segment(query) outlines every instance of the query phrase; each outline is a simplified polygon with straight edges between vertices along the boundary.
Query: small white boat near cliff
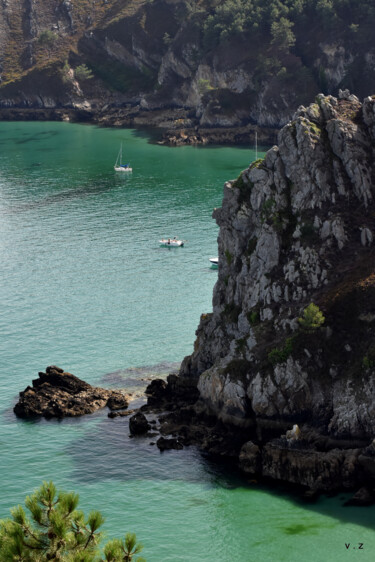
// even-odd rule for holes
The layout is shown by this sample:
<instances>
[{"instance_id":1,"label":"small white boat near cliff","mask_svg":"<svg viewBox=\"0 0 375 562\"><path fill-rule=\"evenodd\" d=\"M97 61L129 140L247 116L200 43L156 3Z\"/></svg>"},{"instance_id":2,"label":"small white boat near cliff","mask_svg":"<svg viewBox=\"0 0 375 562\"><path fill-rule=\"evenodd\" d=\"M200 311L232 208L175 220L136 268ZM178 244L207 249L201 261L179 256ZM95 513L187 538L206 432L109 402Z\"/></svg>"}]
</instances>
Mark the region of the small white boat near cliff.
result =
<instances>
[{"instance_id":1,"label":"small white boat near cliff","mask_svg":"<svg viewBox=\"0 0 375 562\"><path fill-rule=\"evenodd\" d=\"M172 247L183 247L185 241L181 240L179 240L175 237L173 238L164 238L160 240L159 241L159 242L161 246Z\"/></svg>"},{"instance_id":2,"label":"small white boat near cliff","mask_svg":"<svg viewBox=\"0 0 375 562\"><path fill-rule=\"evenodd\" d=\"M115 172L132 172L132 167L130 167L130 164L123 164L122 161L122 142L120 148L114 167Z\"/></svg>"},{"instance_id":3,"label":"small white boat near cliff","mask_svg":"<svg viewBox=\"0 0 375 562\"><path fill-rule=\"evenodd\" d=\"M215 258L209 258L210 263L211 261L211 265L213 268L217 268L218 267L219 259L218 257L213 257Z\"/></svg>"}]
</instances>

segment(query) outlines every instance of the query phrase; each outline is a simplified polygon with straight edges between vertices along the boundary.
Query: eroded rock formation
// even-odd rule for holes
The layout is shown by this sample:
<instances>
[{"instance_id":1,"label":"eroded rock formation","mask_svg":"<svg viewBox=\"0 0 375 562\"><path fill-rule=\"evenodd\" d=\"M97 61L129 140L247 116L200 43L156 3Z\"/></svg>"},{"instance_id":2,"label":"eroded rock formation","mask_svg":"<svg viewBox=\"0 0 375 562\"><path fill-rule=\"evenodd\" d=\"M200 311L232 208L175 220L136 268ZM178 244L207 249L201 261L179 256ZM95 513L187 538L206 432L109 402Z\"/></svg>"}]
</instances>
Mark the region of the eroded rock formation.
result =
<instances>
[{"instance_id":1,"label":"eroded rock formation","mask_svg":"<svg viewBox=\"0 0 375 562\"><path fill-rule=\"evenodd\" d=\"M129 397L121 391L114 391L92 386L73 375L56 366L48 366L45 373L39 372L39 378L32 381L32 387L28 386L20 395L19 400L13 409L17 416L25 418L36 416L43 416L47 418L71 416L78 416L91 413L106 406L113 411L127 408Z\"/></svg>"},{"instance_id":2,"label":"eroded rock formation","mask_svg":"<svg viewBox=\"0 0 375 562\"><path fill-rule=\"evenodd\" d=\"M202 315L193 354L184 360L178 381L172 380L172 387L200 393L193 412L211 420L211 424L201 423L201 427L210 427L203 439L205 448L225 453L228 440L218 445L217 435L230 433L237 441L234 453L246 472L302 485L315 490L354 488L364 482L375 487L375 278L374 244L375 224L375 96L366 98L363 103L347 92L341 92L339 98L321 95L308 107L300 107L291 121L279 132L278 145L268 151L264 159L256 161L235 180L225 183L223 205L213 215L219 225L219 270L213 296L213 313ZM304 326L299 320L312 302L325 317L319 326ZM197 427L193 416L189 423Z\"/></svg>"}]
</instances>

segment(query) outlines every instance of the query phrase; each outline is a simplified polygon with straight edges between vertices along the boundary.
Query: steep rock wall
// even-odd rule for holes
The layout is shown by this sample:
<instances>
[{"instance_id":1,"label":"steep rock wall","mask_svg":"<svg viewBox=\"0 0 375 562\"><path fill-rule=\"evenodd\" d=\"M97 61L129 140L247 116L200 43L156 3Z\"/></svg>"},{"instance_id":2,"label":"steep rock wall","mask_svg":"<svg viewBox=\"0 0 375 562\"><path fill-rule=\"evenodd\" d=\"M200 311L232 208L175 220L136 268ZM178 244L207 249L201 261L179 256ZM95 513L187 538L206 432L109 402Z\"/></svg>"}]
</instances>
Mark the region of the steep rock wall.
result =
<instances>
[{"instance_id":1,"label":"steep rock wall","mask_svg":"<svg viewBox=\"0 0 375 562\"><path fill-rule=\"evenodd\" d=\"M250 441L241 452L241 463L245 470L318 488L355 485L364 474L372 481L375 470L373 445L375 421L375 266L373 244L375 229L375 97L367 97L362 104L346 91L338 99L320 94L310 107L300 107L291 121L279 132L278 145L268 151L264 159L256 161L235 180L225 183L223 205L212 214L219 225L219 273L213 296L213 312L202 316L193 353L183 361L180 376L184 385L197 385L200 395L196 409L217 416L226 425L247 431ZM325 318L324 324L314 329L303 329L299 320L310 303L317 305ZM326 479L318 480L324 461L329 468ZM294 425L294 433L287 436Z\"/></svg>"}]
</instances>

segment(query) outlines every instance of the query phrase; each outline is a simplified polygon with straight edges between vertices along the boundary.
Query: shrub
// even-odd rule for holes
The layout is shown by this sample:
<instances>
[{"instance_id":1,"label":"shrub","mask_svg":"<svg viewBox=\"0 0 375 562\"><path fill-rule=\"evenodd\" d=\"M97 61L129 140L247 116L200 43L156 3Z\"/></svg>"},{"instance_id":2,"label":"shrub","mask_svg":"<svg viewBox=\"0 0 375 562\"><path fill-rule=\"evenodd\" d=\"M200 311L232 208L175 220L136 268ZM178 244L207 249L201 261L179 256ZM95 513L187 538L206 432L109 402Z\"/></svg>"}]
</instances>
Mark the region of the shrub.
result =
<instances>
[{"instance_id":1,"label":"shrub","mask_svg":"<svg viewBox=\"0 0 375 562\"><path fill-rule=\"evenodd\" d=\"M209 80L201 78L202 79L199 79L197 84L198 88L198 92L202 95L203 95L214 88L211 85Z\"/></svg>"},{"instance_id":2,"label":"shrub","mask_svg":"<svg viewBox=\"0 0 375 562\"><path fill-rule=\"evenodd\" d=\"M307 308L304 309L302 317L298 318L298 321L302 329L309 332L313 331L317 329L322 326L325 321L325 317L318 307L314 303L310 303Z\"/></svg>"},{"instance_id":3,"label":"shrub","mask_svg":"<svg viewBox=\"0 0 375 562\"><path fill-rule=\"evenodd\" d=\"M38 44L47 52L48 59L49 59L58 39L58 37L55 33L50 30L43 30L39 35L37 39Z\"/></svg>"},{"instance_id":4,"label":"shrub","mask_svg":"<svg viewBox=\"0 0 375 562\"><path fill-rule=\"evenodd\" d=\"M241 307L233 302L226 304L223 311L223 316L229 321L233 323L237 322L239 316L241 312Z\"/></svg>"},{"instance_id":5,"label":"shrub","mask_svg":"<svg viewBox=\"0 0 375 562\"><path fill-rule=\"evenodd\" d=\"M84 64L77 66L74 72L75 76L78 81L83 81L88 80L93 78L93 74L91 70Z\"/></svg>"},{"instance_id":6,"label":"shrub","mask_svg":"<svg viewBox=\"0 0 375 562\"><path fill-rule=\"evenodd\" d=\"M228 265L231 265L233 259L233 255L231 253L227 248L224 252L227 260Z\"/></svg>"},{"instance_id":7,"label":"shrub","mask_svg":"<svg viewBox=\"0 0 375 562\"><path fill-rule=\"evenodd\" d=\"M375 364L374 360L367 356L364 356L362 361L362 365L363 369L367 370L368 369L372 369L375 365Z\"/></svg>"},{"instance_id":8,"label":"shrub","mask_svg":"<svg viewBox=\"0 0 375 562\"><path fill-rule=\"evenodd\" d=\"M166 31L165 33L162 40L163 40L164 45L168 46L171 42L171 38L170 36Z\"/></svg>"},{"instance_id":9,"label":"shrub","mask_svg":"<svg viewBox=\"0 0 375 562\"><path fill-rule=\"evenodd\" d=\"M55 33L50 30L43 30L39 35L37 40L39 44L46 47L50 47L56 42L58 37Z\"/></svg>"},{"instance_id":10,"label":"shrub","mask_svg":"<svg viewBox=\"0 0 375 562\"><path fill-rule=\"evenodd\" d=\"M284 346L281 348L275 348L271 350L268 354L268 359L273 366L277 364L285 362L291 354L293 350L294 336L286 339Z\"/></svg>"},{"instance_id":11,"label":"shrub","mask_svg":"<svg viewBox=\"0 0 375 562\"><path fill-rule=\"evenodd\" d=\"M247 313L247 318L251 326L257 325L260 321L260 317L259 310L255 309L252 310Z\"/></svg>"}]
</instances>

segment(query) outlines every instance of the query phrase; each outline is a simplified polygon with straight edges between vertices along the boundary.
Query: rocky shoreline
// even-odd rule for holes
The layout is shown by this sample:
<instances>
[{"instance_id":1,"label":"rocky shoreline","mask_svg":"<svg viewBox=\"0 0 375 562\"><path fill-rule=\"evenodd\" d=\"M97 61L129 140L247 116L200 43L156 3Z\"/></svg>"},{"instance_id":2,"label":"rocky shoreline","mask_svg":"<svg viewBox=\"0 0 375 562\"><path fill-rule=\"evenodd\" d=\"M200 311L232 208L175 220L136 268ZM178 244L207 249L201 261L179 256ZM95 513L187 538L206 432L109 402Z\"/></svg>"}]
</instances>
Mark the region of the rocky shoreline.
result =
<instances>
[{"instance_id":1,"label":"rocky shoreline","mask_svg":"<svg viewBox=\"0 0 375 562\"><path fill-rule=\"evenodd\" d=\"M0 121L60 121L82 123L90 123L104 127L152 129L157 143L172 146L195 145L244 145L253 146L255 141L255 132L257 132L259 145L270 146L277 141L278 128L262 127L249 123L234 127L217 126L207 127L200 126L198 120L190 114L190 110L183 108L176 108L161 110L144 110L138 106L115 107L89 108L83 104L80 108L66 107L43 108L21 107L0 107Z\"/></svg>"},{"instance_id":2,"label":"rocky shoreline","mask_svg":"<svg viewBox=\"0 0 375 562\"><path fill-rule=\"evenodd\" d=\"M147 402L129 420L130 435L157 439L149 444L156 444L160 451L174 449L179 450L192 445L218 461L223 459L230 461L254 482L288 485L306 501L314 501L322 494L336 494L343 491L352 492L352 496L344 505L364 506L373 505L375 501L374 479L375 475L375 441L359 440L336 441L305 427L301 430L296 423L280 437L267 440L264 436L260 439L255 423L252 428L226 424L205 409L193 389L187 387L182 378L173 374L167 380L155 379L146 389ZM156 425L155 415L158 421Z\"/></svg>"}]
</instances>

